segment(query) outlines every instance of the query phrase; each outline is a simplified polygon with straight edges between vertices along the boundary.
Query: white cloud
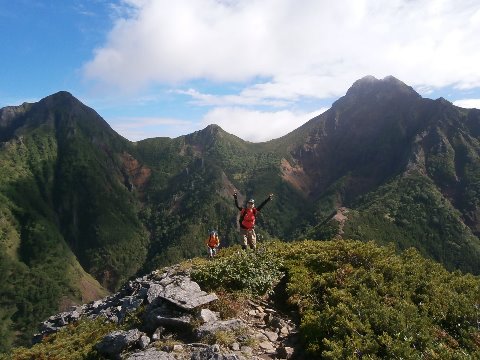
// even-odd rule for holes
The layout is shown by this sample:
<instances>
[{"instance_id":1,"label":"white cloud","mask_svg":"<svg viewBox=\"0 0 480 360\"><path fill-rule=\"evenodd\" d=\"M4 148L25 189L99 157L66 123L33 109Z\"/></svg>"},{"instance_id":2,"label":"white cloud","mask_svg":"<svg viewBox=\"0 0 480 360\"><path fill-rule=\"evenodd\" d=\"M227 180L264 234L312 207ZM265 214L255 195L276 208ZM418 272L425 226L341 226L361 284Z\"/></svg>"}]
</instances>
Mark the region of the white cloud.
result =
<instances>
[{"instance_id":1,"label":"white cloud","mask_svg":"<svg viewBox=\"0 0 480 360\"><path fill-rule=\"evenodd\" d=\"M107 120L113 129L124 137L132 141L136 141L156 137L176 137L180 135L192 132L196 130L198 125L190 121L170 118L140 117L115 117Z\"/></svg>"},{"instance_id":2,"label":"white cloud","mask_svg":"<svg viewBox=\"0 0 480 360\"><path fill-rule=\"evenodd\" d=\"M175 93L189 96L193 99L192 103L196 105L207 106L249 106L260 105L277 107L289 105L290 101L275 99L271 99L262 97L261 94L249 94L248 91L243 91L238 95L218 95L202 93L194 89L190 89L186 90L177 90Z\"/></svg>"},{"instance_id":3,"label":"white cloud","mask_svg":"<svg viewBox=\"0 0 480 360\"><path fill-rule=\"evenodd\" d=\"M464 99L460 100L457 100L453 102L453 104L459 107L466 108L468 109L473 108L480 109L480 99Z\"/></svg>"},{"instance_id":4,"label":"white cloud","mask_svg":"<svg viewBox=\"0 0 480 360\"><path fill-rule=\"evenodd\" d=\"M454 1L404 0L341 0L333 2L313 0L223 0L124 0L123 4L129 11L121 12L104 45L97 49L92 60L85 65L84 72L87 78L126 92L136 91L150 85L160 83L180 84L196 78L219 82L250 82L260 78L269 80L249 85L235 98L213 98L217 105L247 102L294 100L304 96L322 98L342 95L353 81L368 74L381 78L390 74L415 87L431 89L449 86L464 89L480 86L480 3L475 0Z\"/></svg>"},{"instance_id":5,"label":"white cloud","mask_svg":"<svg viewBox=\"0 0 480 360\"><path fill-rule=\"evenodd\" d=\"M294 112L285 110L273 112L259 111L236 107L219 107L208 112L204 117L202 121L203 127L212 124L216 124L229 133L234 134L245 140L256 142L261 142L266 141L280 137L299 127L309 120L327 110L327 108L320 109L316 111L307 113L301 112Z\"/></svg>"}]
</instances>

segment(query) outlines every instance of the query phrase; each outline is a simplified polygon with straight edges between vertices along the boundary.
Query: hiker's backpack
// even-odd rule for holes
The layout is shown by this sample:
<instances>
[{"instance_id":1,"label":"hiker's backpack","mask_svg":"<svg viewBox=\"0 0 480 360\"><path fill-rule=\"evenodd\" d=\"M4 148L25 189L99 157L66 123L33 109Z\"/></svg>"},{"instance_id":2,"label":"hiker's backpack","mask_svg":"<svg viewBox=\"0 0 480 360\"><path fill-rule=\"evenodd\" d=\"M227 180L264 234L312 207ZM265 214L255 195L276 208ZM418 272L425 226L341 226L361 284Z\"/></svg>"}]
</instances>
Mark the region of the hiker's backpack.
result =
<instances>
[{"instance_id":1,"label":"hiker's backpack","mask_svg":"<svg viewBox=\"0 0 480 360\"><path fill-rule=\"evenodd\" d=\"M241 214L239 219L239 223L242 228L250 229L254 228L255 224L255 221L258 210L255 208L250 209L246 208L242 209Z\"/></svg>"}]
</instances>

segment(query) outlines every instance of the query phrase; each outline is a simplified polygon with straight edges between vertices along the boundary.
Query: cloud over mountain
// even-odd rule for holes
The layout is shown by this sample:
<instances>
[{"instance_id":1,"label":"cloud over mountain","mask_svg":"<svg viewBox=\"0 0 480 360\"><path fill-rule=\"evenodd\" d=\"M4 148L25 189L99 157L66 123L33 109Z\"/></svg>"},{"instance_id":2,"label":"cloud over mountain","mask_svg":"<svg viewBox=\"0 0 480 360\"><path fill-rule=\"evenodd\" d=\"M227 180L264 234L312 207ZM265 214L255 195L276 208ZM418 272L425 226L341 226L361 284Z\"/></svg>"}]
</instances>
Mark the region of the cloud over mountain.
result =
<instances>
[{"instance_id":1,"label":"cloud over mountain","mask_svg":"<svg viewBox=\"0 0 480 360\"><path fill-rule=\"evenodd\" d=\"M448 86L463 88L477 87L480 83L480 72L475 64L480 62L480 41L477 35L480 30L480 8L475 1L462 1L462 7L450 0L440 2L396 0L392 2L343 0L333 4L315 1L303 1L300 7L294 0L229 1L201 0L197 1L124 0L124 7L104 44L96 50L94 57L84 67L86 78L127 91L133 91L157 83L177 84L195 79L205 79L217 82L241 82L248 91L256 91L261 98L329 97L341 95L352 81L368 73L381 77L392 74L415 86L421 86L427 89Z\"/></svg>"}]
</instances>

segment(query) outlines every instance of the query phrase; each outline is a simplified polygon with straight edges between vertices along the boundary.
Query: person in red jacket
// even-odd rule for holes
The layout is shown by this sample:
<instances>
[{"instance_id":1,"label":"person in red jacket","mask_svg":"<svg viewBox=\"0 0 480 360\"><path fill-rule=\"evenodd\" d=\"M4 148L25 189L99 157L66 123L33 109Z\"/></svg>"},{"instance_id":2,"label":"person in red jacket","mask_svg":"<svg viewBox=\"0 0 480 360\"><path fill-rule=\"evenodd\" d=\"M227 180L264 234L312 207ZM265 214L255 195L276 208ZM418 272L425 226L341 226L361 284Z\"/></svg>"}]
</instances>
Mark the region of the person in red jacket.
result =
<instances>
[{"instance_id":1,"label":"person in red jacket","mask_svg":"<svg viewBox=\"0 0 480 360\"><path fill-rule=\"evenodd\" d=\"M218 234L215 230L211 230L213 231L210 231L209 236L206 240L205 243L207 247L209 257L212 258L216 255L218 247L219 247L220 241Z\"/></svg>"},{"instance_id":2,"label":"person in red jacket","mask_svg":"<svg viewBox=\"0 0 480 360\"><path fill-rule=\"evenodd\" d=\"M247 249L249 247L255 250L256 248L256 242L255 223L256 217L259 211L273 198L273 194L270 194L268 198L266 199L256 208L254 199L250 199L247 203L246 207L240 207L238 203L237 192L234 192L235 205L239 209L240 213L239 223L240 225L240 233L242 244L243 249Z\"/></svg>"}]
</instances>

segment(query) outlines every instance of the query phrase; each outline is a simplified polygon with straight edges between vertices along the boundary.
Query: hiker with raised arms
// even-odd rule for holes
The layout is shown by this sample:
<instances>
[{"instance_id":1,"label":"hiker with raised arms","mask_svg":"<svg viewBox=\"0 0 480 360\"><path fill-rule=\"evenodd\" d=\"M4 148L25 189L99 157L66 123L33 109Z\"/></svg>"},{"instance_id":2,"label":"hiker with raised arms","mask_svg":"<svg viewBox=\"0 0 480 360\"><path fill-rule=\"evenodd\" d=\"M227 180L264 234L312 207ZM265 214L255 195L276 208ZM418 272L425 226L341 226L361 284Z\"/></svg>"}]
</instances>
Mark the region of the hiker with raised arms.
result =
<instances>
[{"instance_id":1,"label":"hiker with raised arms","mask_svg":"<svg viewBox=\"0 0 480 360\"><path fill-rule=\"evenodd\" d=\"M273 198L273 194L270 194L268 198L263 201L258 207L255 207L255 203L254 199L248 200L245 208L239 206L237 196L236 190L233 195L235 200L235 206L239 209L240 213L239 223L240 225L240 233L242 244L242 248L245 249L248 247L255 250L256 248L256 234L254 229L256 217L258 212Z\"/></svg>"}]
</instances>

